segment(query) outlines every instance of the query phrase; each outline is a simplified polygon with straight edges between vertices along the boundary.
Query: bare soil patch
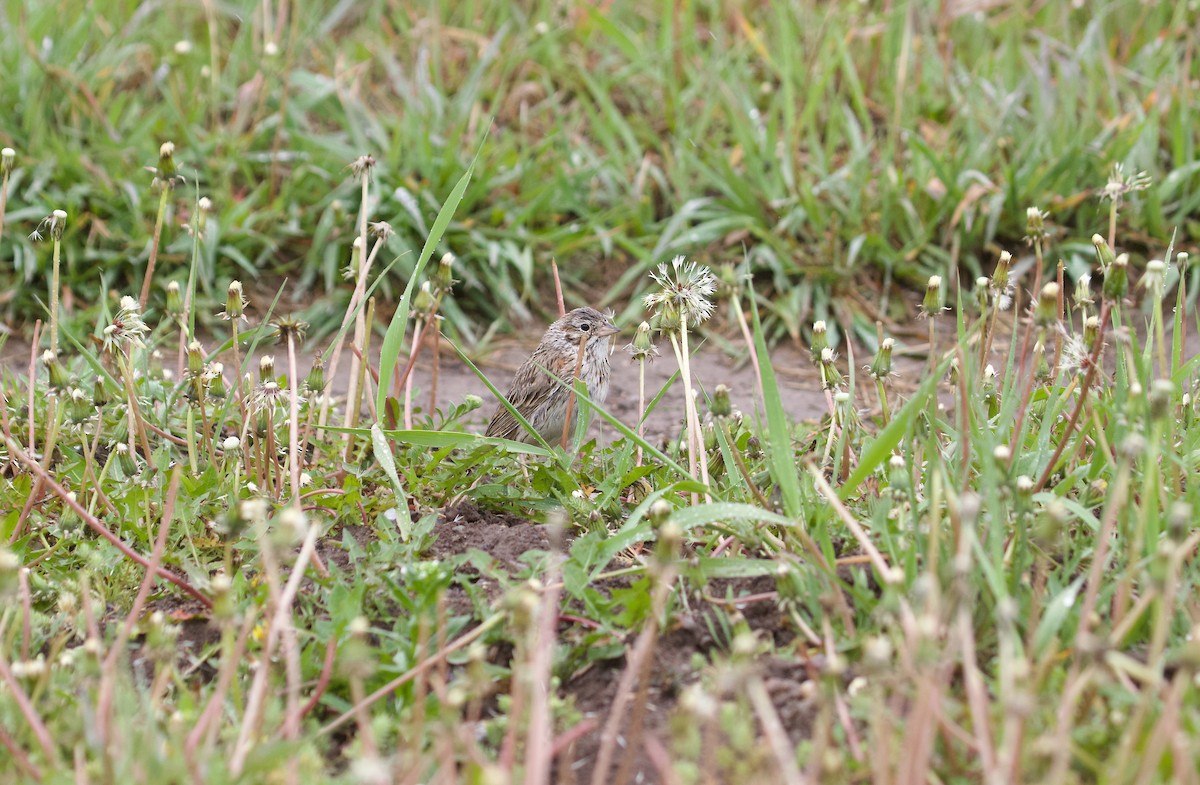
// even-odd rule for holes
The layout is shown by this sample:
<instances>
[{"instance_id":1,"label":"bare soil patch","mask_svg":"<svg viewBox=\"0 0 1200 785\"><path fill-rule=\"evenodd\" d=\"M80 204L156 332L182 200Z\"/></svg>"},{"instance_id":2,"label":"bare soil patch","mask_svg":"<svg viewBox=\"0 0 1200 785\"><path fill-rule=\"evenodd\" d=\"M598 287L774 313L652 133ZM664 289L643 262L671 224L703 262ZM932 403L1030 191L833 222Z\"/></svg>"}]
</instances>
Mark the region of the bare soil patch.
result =
<instances>
[{"instance_id":1,"label":"bare soil patch","mask_svg":"<svg viewBox=\"0 0 1200 785\"><path fill-rule=\"evenodd\" d=\"M662 778L647 751L647 743L671 749L673 721L689 722L678 705L684 689L700 680L705 665L728 650L729 641L721 639L714 606L697 598L689 611L675 613L671 627L663 632L656 645L648 679L642 733L636 738L629 737L628 714L623 725L616 764L628 766L629 782L658 783ZM518 569L521 555L530 550L549 550L550 542L545 527L508 513L484 511L467 501L446 509L434 529L435 540L428 555L446 559L478 548L500 563ZM610 714L626 659L619 658L592 663L566 679L559 696L570 700L591 726L558 760L555 783L590 783L601 741L601 729ZM812 718L804 684L810 677L810 663L777 654L759 663L760 671L785 729L796 741L809 735ZM771 592L776 586L771 576L744 579L716 579L705 588L710 597L733 597L736 610L755 633L771 642L776 650L785 649L795 636L773 600L736 604L736 598ZM469 603L456 586L450 598L453 612L469 611ZM490 596L498 590L495 581L479 574L478 582ZM569 613L570 598L564 597L562 612ZM560 634L573 623L565 618L560 625ZM754 725L757 718L746 716L745 721ZM618 773L614 765L610 777Z\"/></svg>"}]
</instances>

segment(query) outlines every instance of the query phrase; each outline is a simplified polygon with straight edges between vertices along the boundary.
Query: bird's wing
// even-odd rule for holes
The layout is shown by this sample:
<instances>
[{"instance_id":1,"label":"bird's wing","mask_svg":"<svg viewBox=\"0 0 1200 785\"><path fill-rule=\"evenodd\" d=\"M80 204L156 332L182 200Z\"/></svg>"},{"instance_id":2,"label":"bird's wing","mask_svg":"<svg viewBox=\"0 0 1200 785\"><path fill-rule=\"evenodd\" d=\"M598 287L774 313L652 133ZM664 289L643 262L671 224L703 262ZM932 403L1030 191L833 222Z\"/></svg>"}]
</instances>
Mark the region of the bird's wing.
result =
<instances>
[{"instance_id":1,"label":"bird's wing","mask_svg":"<svg viewBox=\"0 0 1200 785\"><path fill-rule=\"evenodd\" d=\"M543 371L541 366L545 365L536 354L516 372L505 397L528 421L536 409L547 401L557 386L550 376ZM485 433L486 436L518 440L528 435L523 427L503 404L498 404Z\"/></svg>"}]
</instances>

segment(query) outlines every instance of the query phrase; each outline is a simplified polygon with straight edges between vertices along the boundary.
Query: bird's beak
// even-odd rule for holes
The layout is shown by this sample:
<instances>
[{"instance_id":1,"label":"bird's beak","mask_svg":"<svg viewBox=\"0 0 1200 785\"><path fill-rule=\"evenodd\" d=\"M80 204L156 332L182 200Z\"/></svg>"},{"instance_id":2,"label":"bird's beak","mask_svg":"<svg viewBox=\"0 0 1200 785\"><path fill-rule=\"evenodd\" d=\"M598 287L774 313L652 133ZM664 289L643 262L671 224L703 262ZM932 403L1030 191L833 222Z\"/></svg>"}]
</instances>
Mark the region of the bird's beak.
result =
<instances>
[{"instance_id":1,"label":"bird's beak","mask_svg":"<svg viewBox=\"0 0 1200 785\"><path fill-rule=\"evenodd\" d=\"M618 333L621 331L617 327L610 322L606 322L599 327L596 333L594 333L594 337L600 338L610 336Z\"/></svg>"}]
</instances>

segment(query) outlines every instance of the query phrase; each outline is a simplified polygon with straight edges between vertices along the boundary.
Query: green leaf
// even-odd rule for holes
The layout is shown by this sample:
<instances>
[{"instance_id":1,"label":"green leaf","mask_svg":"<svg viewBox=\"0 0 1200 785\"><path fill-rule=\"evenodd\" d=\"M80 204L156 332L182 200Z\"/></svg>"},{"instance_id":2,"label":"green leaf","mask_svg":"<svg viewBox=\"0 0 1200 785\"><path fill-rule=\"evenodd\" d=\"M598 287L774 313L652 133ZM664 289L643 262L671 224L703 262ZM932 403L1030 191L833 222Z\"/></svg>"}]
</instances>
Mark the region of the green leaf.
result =
<instances>
[{"instance_id":1,"label":"green leaf","mask_svg":"<svg viewBox=\"0 0 1200 785\"><path fill-rule=\"evenodd\" d=\"M913 396L894 416L892 420L866 447L863 451L858 465L838 490L838 495L843 501L853 496L860 484L888 459L916 418L925 408L929 397L934 393L938 381L946 371L951 358L943 362L937 373L929 376L916 391Z\"/></svg>"},{"instance_id":2,"label":"green leaf","mask_svg":"<svg viewBox=\"0 0 1200 785\"><path fill-rule=\"evenodd\" d=\"M1058 636L1064 623L1074 608L1079 590L1085 577L1081 576L1056 595L1046 607L1035 633L1033 643L1033 653L1035 657L1040 657L1044 653L1051 640Z\"/></svg>"},{"instance_id":3,"label":"green leaf","mask_svg":"<svg viewBox=\"0 0 1200 785\"><path fill-rule=\"evenodd\" d=\"M395 461L391 451L391 447L383 431L377 423L372 425L370 429L372 444L376 458L391 482L397 496L397 505L402 511L397 516L398 527L403 541L407 542L411 534L411 520L408 514L408 505L407 496L397 472Z\"/></svg>"},{"instance_id":4,"label":"green leaf","mask_svg":"<svg viewBox=\"0 0 1200 785\"><path fill-rule=\"evenodd\" d=\"M787 421L773 368L769 360L770 354L765 341L755 296L750 296L754 340L758 356L763 360L759 364L770 443L771 472L782 493L784 509L789 516L799 517L802 507L801 486L794 456L789 425Z\"/></svg>"},{"instance_id":5,"label":"green leaf","mask_svg":"<svg viewBox=\"0 0 1200 785\"><path fill-rule=\"evenodd\" d=\"M549 458L553 453L541 447L498 437L489 437L469 433L420 430L399 430L387 432L390 437L402 442L419 446L438 447L474 448L483 445L491 445L512 453L525 454Z\"/></svg>"},{"instance_id":6,"label":"green leaf","mask_svg":"<svg viewBox=\"0 0 1200 785\"><path fill-rule=\"evenodd\" d=\"M713 502L714 503L680 509L672 513L671 520L686 530L713 523L735 520L743 520L757 522L766 522L791 528L796 525L793 520L773 512L749 504Z\"/></svg>"},{"instance_id":7,"label":"green leaf","mask_svg":"<svg viewBox=\"0 0 1200 785\"><path fill-rule=\"evenodd\" d=\"M413 292L435 248L445 232L456 210L464 195L479 157L479 151L453 189L436 217L411 276L408 281L398 307L386 331L381 348L379 375L380 380L391 379L401 351L410 311ZM377 390L376 411L384 412L388 383L382 381ZM487 134L480 144L481 150Z\"/></svg>"},{"instance_id":8,"label":"green leaf","mask_svg":"<svg viewBox=\"0 0 1200 785\"><path fill-rule=\"evenodd\" d=\"M689 571L702 576L706 579L719 578L741 578L758 577L766 575L774 575L779 565L772 560L717 557L700 557L689 563Z\"/></svg>"}]
</instances>

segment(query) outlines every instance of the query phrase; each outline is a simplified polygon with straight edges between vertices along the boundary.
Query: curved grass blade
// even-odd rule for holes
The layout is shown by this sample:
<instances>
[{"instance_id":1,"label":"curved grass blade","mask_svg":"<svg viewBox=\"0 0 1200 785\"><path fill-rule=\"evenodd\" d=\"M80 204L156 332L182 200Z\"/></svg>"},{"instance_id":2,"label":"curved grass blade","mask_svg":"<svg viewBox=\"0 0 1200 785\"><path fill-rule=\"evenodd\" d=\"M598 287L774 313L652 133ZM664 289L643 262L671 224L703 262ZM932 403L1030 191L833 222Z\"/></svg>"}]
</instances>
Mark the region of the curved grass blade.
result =
<instances>
[{"instance_id":1,"label":"curved grass blade","mask_svg":"<svg viewBox=\"0 0 1200 785\"><path fill-rule=\"evenodd\" d=\"M411 302L416 286L435 248L440 241L466 191L480 154L478 150L469 167L454 187L439 212L424 245L382 342L379 371L380 382L377 392L376 411L384 412L386 408L386 398L389 384L383 380L390 380L396 366L401 350L411 308ZM479 149L486 141L486 133Z\"/></svg>"}]
</instances>

